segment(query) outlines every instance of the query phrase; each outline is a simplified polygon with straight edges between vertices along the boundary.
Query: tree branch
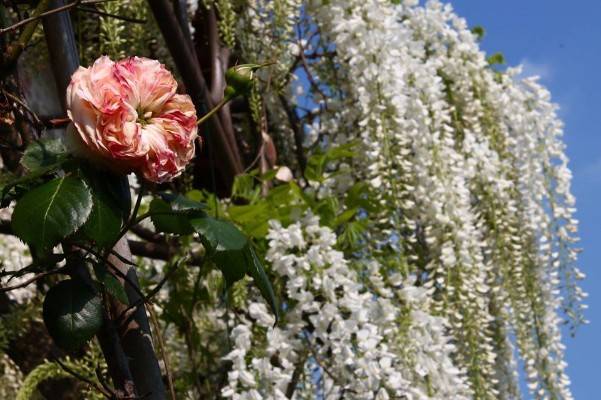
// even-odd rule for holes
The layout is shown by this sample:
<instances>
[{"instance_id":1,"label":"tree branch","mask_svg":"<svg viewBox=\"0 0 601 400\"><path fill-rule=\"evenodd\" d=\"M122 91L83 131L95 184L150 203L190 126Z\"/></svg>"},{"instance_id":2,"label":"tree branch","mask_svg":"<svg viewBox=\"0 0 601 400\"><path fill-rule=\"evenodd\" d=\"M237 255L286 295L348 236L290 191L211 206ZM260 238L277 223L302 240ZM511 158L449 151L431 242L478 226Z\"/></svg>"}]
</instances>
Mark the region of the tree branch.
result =
<instances>
[{"instance_id":1,"label":"tree branch","mask_svg":"<svg viewBox=\"0 0 601 400\"><path fill-rule=\"evenodd\" d=\"M111 0L77 0L73 2L66 5L62 6L40 13L36 15L35 11L33 16L20 21L8 27L0 29L0 35L7 33L31 22L36 21L44 17L68 10L74 7L81 5L88 5L100 3L105 2Z\"/></svg>"},{"instance_id":2,"label":"tree branch","mask_svg":"<svg viewBox=\"0 0 601 400\"><path fill-rule=\"evenodd\" d=\"M199 112L204 112L213 108L214 104L197 60L191 50L181 43L186 43L186 39L171 4L166 0L148 0L151 9L177 67L182 77L187 90ZM220 120L216 115L211 118L216 135L212 135L211 142L214 147L211 151L215 151L215 158L219 164L219 171L227 187L231 186L234 177L243 171L243 167L235 141L227 137L230 133L225 131Z\"/></svg>"},{"instance_id":3,"label":"tree branch","mask_svg":"<svg viewBox=\"0 0 601 400\"><path fill-rule=\"evenodd\" d=\"M2 69L11 70L18 58L29 42L36 28L40 17L49 6L50 0L41 0L35 9L31 20L32 24L27 25L20 35L16 42L8 46L2 62ZM3 71L3 75L5 75L10 71Z\"/></svg>"},{"instance_id":4,"label":"tree branch","mask_svg":"<svg viewBox=\"0 0 601 400\"><path fill-rule=\"evenodd\" d=\"M295 150L297 159L301 172L304 177L304 171L306 167L307 162L306 157L304 153L303 144L304 134L303 134L300 120L294 111L288 103L284 95L280 94L278 97L287 116L290 124L291 129L293 130L295 145Z\"/></svg>"}]
</instances>

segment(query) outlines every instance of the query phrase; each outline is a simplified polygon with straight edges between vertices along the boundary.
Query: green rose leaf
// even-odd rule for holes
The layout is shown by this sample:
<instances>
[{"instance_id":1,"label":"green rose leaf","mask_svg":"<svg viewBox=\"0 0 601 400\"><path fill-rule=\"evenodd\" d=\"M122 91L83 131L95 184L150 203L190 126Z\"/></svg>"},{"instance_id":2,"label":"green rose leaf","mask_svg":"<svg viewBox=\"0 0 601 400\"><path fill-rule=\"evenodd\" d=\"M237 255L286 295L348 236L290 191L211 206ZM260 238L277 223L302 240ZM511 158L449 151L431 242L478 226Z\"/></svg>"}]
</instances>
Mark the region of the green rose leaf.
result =
<instances>
[{"instance_id":1,"label":"green rose leaf","mask_svg":"<svg viewBox=\"0 0 601 400\"><path fill-rule=\"evenodd\" d=\"M182 213L185 212L196 215L204 215L203 209L204 210L206 209L206 205L194 200L180 194L166 193L161 193L160 195L163 200L170 204L172 210L177 211Z\"/></svg>"},{"instance_id":2,"label":"green rose leaf","mask_svg":"<svg viewBox=\"0 0 601 400\"><path fill-rule=\"evenodd\" d=\"M96 242L99 246L107 246L113 244L121 230L122 224L128 217L131 205L131 200L128 182L126 177L118 176L105 172L101 175L97 171L90 169L85 169L85 179L91 190L93 202L93 207L90 215L82 230L85 235Z\"/></svg>"},{"instance_id":3,"label":"green rose leaf","mask_svg":"<svg viewBox=\"0 0 601 400\"><path fill-rule=\"evenodd\" d=\"M158 232L170 233L184 235L192 234L194 230L188 221L188 217L185 212L180 212L173 210L169 203L162 199L156 198L151 201L149 208L149 212L151 213L151 219L155 227Z\"/></svg>"},{"instance_id":4,"label":"green rose leaf","mask_svg":"<svg viewBox=\"0 0 601 400\"><path fill-rule=\"evenodd\" d=\"M65 349L72 350L79 348L92 338L102 326L102 303L100 297L88 286L81 282L73 280L64 280L51 288L46 295L43 306L43 319L50 335L57 345Z\"/></svg>"},{"instance_id":5,"label":"green rose leaf","mask_svg":"<svg viewBox=\"0 0 601 400\"><path fill-rule=\"evenodd\" d=\"M244 234L243 234L231 223L209 217L191 219L190 224L194 227L195 231L203 237L203 240L208 246L212 252L227 251L240 251L247 245L248 241Z\"/></svg>"},{"instance_id":6,"label":"green rose leaf","mask_svg":"<svg viewBox=\"0 0 601 400\"><path fill-rule=\"evenodd\" d=\"M12 228L16 235L25 242L37 250L49 250L67 236L73 233L85 223L92 209L92 197L86 184L79 178L65 176L50 181L32 190L26 194L18 201L12 216Z\"/></svg>"},{"instance_id":7,"label":"green rose leaf","mask_svg":"<svg viewBox=\"0 0 601 400\"><path fill-rule=\"evenodd\" d=\"M196 232L200 234L201 238L211 257L223 274L229 286L238 280L243 278L247 269L247 261L244 252L249 243L245 235L240 232L235 226L230 223L208 217L191 219L190 223Z\"/></svg>"},{"instance_id":8,"label":"green rose leaf","mask_svg":"<svg viewBox=\"0 0 601 400\"><path fill-rule=\"evenodd\" d=\"M203 210L207 207L201 203L179 194L166 193L162 193L160 198L155 198L150 204L151 219L157 231L184 235L188 235L194 233L194 229L189 222L190 218L198 218L206 215Z\"/></svg>"},{"instance_id":9,"label":"green rose leaf","mask_svg":"<svg viewBox=\"0 0 601 400\"><path fill-rule=\"evenodd\" d=\"M28 171L32 171L53 166L58 166L67 159L68 155L67 151L62 141L55 139L43 140L37 141L29 145L22 156L21 163Z\"/></svg>"},{"instance_id":10,"label":"green rose leaf","mask_svg":"<svg viewBox=\"0 0 601 400\"><path fill-rule=\"evenodd\" d=\"M253 278L262 295L269 304L277 318L278 313L275 295L264 269L246 236L242 233L231 223L208 217L190 219L192 226L201 237L209 255L223 274L228 286L241 279L247 274Z\"/></svg>"}]
</instances>

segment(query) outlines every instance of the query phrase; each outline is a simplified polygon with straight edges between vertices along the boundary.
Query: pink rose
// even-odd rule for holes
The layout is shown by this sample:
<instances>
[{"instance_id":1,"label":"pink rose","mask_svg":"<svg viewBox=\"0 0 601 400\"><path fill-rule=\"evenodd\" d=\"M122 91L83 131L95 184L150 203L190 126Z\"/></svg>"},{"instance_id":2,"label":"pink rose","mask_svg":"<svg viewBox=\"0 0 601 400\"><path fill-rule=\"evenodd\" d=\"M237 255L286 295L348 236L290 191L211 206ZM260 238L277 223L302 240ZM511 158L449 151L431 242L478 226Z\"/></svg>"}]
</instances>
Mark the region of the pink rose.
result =
<instances>
[{"instance_id":1,"label":"pink rose","mask_svg":"<svg viewBox=\"0 0 601 400\"><path fill-rule=\"evenodd\" d=\"M134 57L114 62L104 55L88 68L80 67L73 75L66 94L68 115L72 122L68 127L67 141L75 153L102 165L118 173L136 172L148 180L157 183L168 181L179 175L194 155L194 141L197 135L196 112L189 95L176 94L177 83L170 72L156 60Z\"/></svg>"}]
</instances>

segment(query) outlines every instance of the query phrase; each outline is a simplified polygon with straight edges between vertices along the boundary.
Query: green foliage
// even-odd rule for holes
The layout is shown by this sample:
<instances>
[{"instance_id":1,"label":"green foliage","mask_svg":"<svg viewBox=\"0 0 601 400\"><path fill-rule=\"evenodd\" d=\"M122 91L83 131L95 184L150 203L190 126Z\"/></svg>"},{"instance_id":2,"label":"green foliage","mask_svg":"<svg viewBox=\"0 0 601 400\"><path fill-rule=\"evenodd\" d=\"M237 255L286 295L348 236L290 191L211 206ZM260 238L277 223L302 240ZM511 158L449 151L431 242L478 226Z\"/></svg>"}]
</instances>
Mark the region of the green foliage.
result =
<instances>
[{"instance_id":1,"label":"green foliage","mask_svg":"<svg viewBox=\"0 0 601 400\"><path fill-rule=\"evenodd\" d=\"M263 297L269 304L277 319L279 316L277 298L274 292L271 282L264 269L257 255L252 247L248 246L245 252L247 267L247 274L251 276L259 289Z\"/></svg>"},{"instance_id":2,"label":"green foliage","mask_svg":"<svg viewBox=\"0 0 601 400\"><path fill-rule=\"evenodd\" d=\"M324 153L317 152L310 157L307 162L307 166L305 170L305 174L306 179L319 182L323 182L326 178L325 174L327 166L331 162L339 161L344 159L353 157L355 154L353 148L357 143L351 142L344 145L333 147Z\"/></svg>"},{"instance_id":3,"label":"green foliage","mask_svg":"<svg viewBox=\"0 0 601 400\"><path fill-rule=\"evenodd\" d=\"M62 367L61 364L71 370L93 382L97 382L97 377L96 370L103 372L102 354L97 346L93 344L83 358L73 359L68 356L61 359L60 364L56 361L46 361L38 365L27 375L17 393L16 400L30 400L42 398L37 391L37 388L41 383L49 380L65 378L73 378L73 376ZM86 386L80 394L82 399L91 400L99 400L106 398L94 389Z\"/></svg>"},{"instance_id":4,"label":"green foliage","mask_svg":"<svg viewBox=\"0 0 601 400\"><path fill-rule=\"evenodd\" d=\"M293 222L308 209L319 216L322 224L338 230L340 243L345 248L351 247L359 241L368 223L362 213L375 211L376 207L368 185L363 182L359 182L350 187L340 199L330 196L321 198L304 192L294 181L273 186L265 196L260 197L260 186L256 183L262 183L271 176L267 174L258 178L255 171L250 173L237 176L233 186L232 197L244 200L250 204L232 205L226 210L230 218L242 227L243 231L253 238L262 239L267 234L269 220L278 220L285 226ZM327 171L330 164L347 160L355 156L354 142L330 148L327 152L317 152L308 159L305 177L311 181L323 184L335 175Z\"/></svg>"},{"instance_id":5,"label":"green foliage","mask_svg":"<svg viewBox=\"0 0 601 400\"><path fill-rule=\"evenodd\" d=\"M17 394L16 400L29 400L34 398L38 385L47 380L63 377L67 377L70 375L58 365L60 364L46 361L46 362L37 366L28 374Z\"/></svg>"},{"instance_id":6,"label":"green foliage","mask_svg":"<svg viewBox=\"0 0 601 400\"><path fill-rule=\"evenodd\" d=\"M23 155L20 163L30 172L53 166L58 166L67 159L68 155L65 147L62 141L54 139L46 140L37 141L28 146Z\"/></svg>"},{"instance_id":7,"label":"green foliage","mask_svg":"<svg viewBox=\"0 0 601 400\"><path fill-rule=\"evenodd\" d=\"M233 49L236 43L235 41L236 15L234 11L230 0L216 0L215 4L219 12L220 17L218 22L220 34L223 41L225 45L231 49Z\"/></svg>"},{"instance_id":8,"label":"green foliage","mask_svg":"<svg viewBox=\"0 0 601 400\"><path fill-rule=\"evenodd\" d=\"M192 219L190 222L195 231L201 235L201 239L207 250L209 255L222 272L228 285L232 284L243 277L246 271L246 263L244 251L248 244L246 237L236 228L230 223L209 217Z\"/></svg>"},{"instance_id":9,"label":"green foliage","mask_svg":"<svg viewBox=\"0 0 601 400\"><path fill-rule=\"evenodd\" d=\"M264 198L258 199L252 203L247 205L236 205L228 207L228 214L231 219L240 225L245 233L254 238L264 238L268 230L268 221L272 219L276 219L286 223L291 222L299 215L308 208L307 200L302 191L295 182L290 182L272 188Z\"/></svg>"},{"instance_id":10,"label":"green foliage","mask_svg":"<svg viewBox=\"0 0 601 400\"><path fill-rule=\"evenodd\" d=\"M12 227L16 235L25 242L37 250L42 251L49 250L63 239L74 232L85 223L92 209L92 197L88 188L84 181L78 178L69 176L64 176L48 182L32 190L19 199L12 216Z\"/></svg>"},{"instance_id":11,"label":"green foliage","mask_svg":"<svg viewBox=\"0 0 601 400\"><path fill-rule=\"evenodd\" d=\"M122 303L128 305L129 301L124 287L114 275L109 272L105 265L101 264L97 264L94 268L95 274L100 284L106 291L108 293Z\"/></svg>"},{"instance_id":12,"label":"green foliage","mask_svg":"<svg viewBox=\"0 0 601 400\"><path fill-rule=\"evenodd\" d=\"M205 205L180 194L176 195L168 193L163 193L160 198L156 198L151 201L149 209L152 221L157 231L167 233L183 235L188 235L194 233L194 229L190 224L189 217L204 216Z\"/></svg>"},{"instance_id":13,"label":"green foliage","mask_svg":"<svg viewBox=\"0 0 601 400\"><path fill-rule=\"evenodd\" d=\"M505 58L503 54L499 52L493 54L487 58L487 62L491 65L502 65L506 63L506 62Z\"/></svg>"},{"instance_id":14,"label":"green foliage","mask_svg":"<svg viewBox=\"0 0 601 400\"><path fill-rule=\"evenodd\" d=\"M185 215L181 213L174 212L168 202L160 198L156 198L151 201L149 209L151 214L151 219L155 227L158 232L169 233L184 235L192 234L194 231Z\"/></svg>"},{"instance_id":15,"label":"green foliage","mask_svg":"<svg viewBox=\"0 0 601 400\"><path fill-rule=\"evenodd\" d=\"M28 191L42 181L45 176L54 173L67 164L70 159L61 141L55 140L42 140L33 143L27 147L20 162L28 173L24 176L16 177L9 173L3 174L0 178L0 195L1 207L6 207L14 198L18 198L21 194Z\"/></svg>"},{"instance_id":16,"label":"green foliage","mask_svg":"<svg viewBox=\"0 0 601 400\"><path fill-rule=\"evenodd\" d=\"M82 282L70 279L59 282L49 290L45 298L43 308L43 318L49 333L59 347L70 350L79 348L92 338L100 328L103 322L102 302L93 289Z\"/></svg>"},{"instance_id":17,"label":"green foliage","mask_svg":"<svg viewBox=\"0 0 601 400\"><path fill-rule=\"evenodd\" d=\"M95 170L91 168L83 168L84 177L91 191L93 206L87 222L83 225L82 230L86 237L92 240L101 247L105 247L114 243L120 232L123 224L127 219L129 215L131 206L131 200L127 178L114 175L105 171L101 172Z\"/></svg>"},{"instance_id":18,"label":"green foliage","mask_svg":"<svg viewBox=\"0 0 601 400\"><path fill-rule=\"evenodd\" d=\"M157 231L167 233L186 235L198 233L209 257L221 271L229 288L246 275L253 278L257 286L273 310L277 315L277 302L268 278L247 237L237 228L229 222L209 217L205 212L206 206L190 197L200 198L197 193L190 193L186 196L163 193L160 198L156 198L151 201L149 211L152 221Z\"/></svg>"},{"instance_id":19,"label":"green foliage","mask_svg":"<svg viewBox=\"0 0 601 400\"><path fill-rule=\"evenodd\" d=\"M228 286L241 279L247 274L253 278L261 293L277 317L278 311L276 298L268 278L249 241L235 226L230 223L209 217L190 219L191 226L201 235L201 239L207 250L210 258L222 272Z\"/></svg>"},{"instance_id":20,"label":"green foliage","mask_svg":"<svg viewBox=\"0 0 601 400\"><path fill-rule=\"evenodd\" d=\"M476 37L478 41L481 41L484 37L486 32L483 26L474 26L471 30L471 31Z\"/></svg>"}]
</instances>

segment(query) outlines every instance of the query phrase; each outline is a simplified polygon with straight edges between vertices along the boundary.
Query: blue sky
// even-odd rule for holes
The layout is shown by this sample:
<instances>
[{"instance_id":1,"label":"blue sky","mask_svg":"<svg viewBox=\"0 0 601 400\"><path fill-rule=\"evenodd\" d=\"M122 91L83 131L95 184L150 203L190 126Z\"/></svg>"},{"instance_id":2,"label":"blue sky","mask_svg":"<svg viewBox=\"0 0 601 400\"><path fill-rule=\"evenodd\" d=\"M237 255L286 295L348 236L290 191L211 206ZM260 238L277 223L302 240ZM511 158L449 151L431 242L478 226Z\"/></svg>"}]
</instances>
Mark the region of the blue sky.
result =
<instances>
[{"instance_id":1,"label":"blue sky","mask_svg":"<svg viewBox=\"0 0 601 400\"><path fill-rule=\"evenodd\" d=\"M542 81L551 91L554 101L560 105L560 115L565 123L565 140L574 176L573 191L577 197L578 217L580 221L581 246L584 250L580 264L587 277L583 284L589 295L587 317L592 323L579 329L575 338L566 337L568 369L572 382L573 394L577 400L594 400L601 399L599 392L601 349L601 271L598 266L601 255L601 0L583 0L571 2L555 0L450 0L458 14L466 18L470 26L480 25L486 29L486 35L481 45L487 53L502 52L510 65L524 64L526 73L541 75Z\"/></svg>"}]
</instances>

